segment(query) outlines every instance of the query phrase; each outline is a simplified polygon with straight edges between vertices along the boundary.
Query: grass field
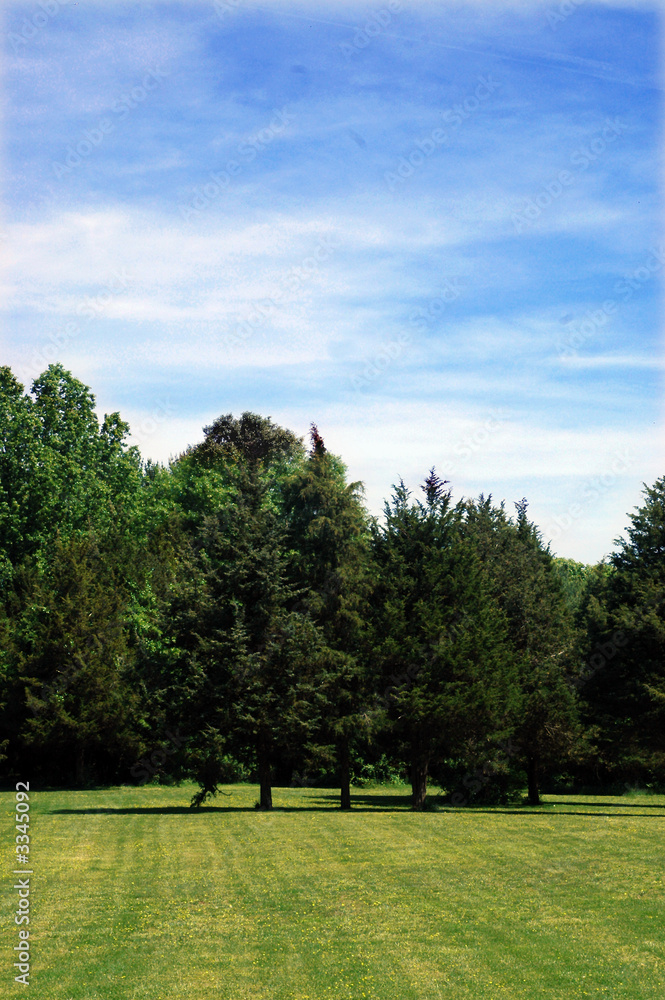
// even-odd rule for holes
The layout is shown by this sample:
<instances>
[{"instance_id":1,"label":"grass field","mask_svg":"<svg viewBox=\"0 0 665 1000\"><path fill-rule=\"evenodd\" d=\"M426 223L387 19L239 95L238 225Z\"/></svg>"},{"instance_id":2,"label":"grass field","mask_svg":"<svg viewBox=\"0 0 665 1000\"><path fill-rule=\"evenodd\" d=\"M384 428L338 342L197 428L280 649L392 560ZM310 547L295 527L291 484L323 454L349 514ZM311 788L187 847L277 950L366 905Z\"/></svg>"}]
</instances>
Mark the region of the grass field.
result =
<instances>
[{"instance_id":1,"label":"grass field","mask_svg":"<svg viewBox=\"0 0 665 1000\"><path fill-rule=\"evenodd\" d=\"M635 1000L665 997L664 868L665 797L638 795L619 798L549 796L541 809L465 809L411 814L407 788L355 790L353 812L340 813L334 791L315 789L275 789L273 814L254 812L255 787L233 786L212 806L194 814L186 808L194 786L31 793L31 939L34 952L29 990L13 981L15 923L13 793L2 793L5 867L2 996L28 995L32 1000L161 1000L364 1000L467 1000L539 1000L608 997Z\"/></svg>"}]
</instances>

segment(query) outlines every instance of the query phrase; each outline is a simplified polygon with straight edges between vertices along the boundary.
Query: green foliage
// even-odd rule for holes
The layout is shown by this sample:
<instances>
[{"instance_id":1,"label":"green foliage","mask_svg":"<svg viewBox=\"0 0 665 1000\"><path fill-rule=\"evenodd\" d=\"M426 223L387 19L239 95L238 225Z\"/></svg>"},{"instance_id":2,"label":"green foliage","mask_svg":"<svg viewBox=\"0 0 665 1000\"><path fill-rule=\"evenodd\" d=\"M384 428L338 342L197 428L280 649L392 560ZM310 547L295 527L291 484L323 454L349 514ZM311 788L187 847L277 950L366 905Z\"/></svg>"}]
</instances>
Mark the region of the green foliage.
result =
<instances>
[{"instance_id":1,"label":"green foliage","mask_svg":"<svg viewBox=\"0 0 665 1000\"><path fill-rule=\"evenodd\" d=\"M466 529L481 558L494 595L504 612L507 623L507 637L512 659L518 670L520 709L513 732L517 755L527 772L531 802L537 803L539 779L542 773L582 753L582 738L573 683L577 668L577 650L572 608L562 585L560 572L549 551L544 548L537 527L528 520L526 500L516 504L517 516L514 522L506 516L504 506L492 507L491 497L467 503Z\"/></svg>"},{"instance_id":2,"label":"green foliage","mask_svg":"<svg viewBox=\"0 0 665 1000\"><path fill-rule=\"evenodd\" d=\"M373 645L389 720L395 735L404 741L410 763L415 808L423 808L427 772L433 762L448 756L464 742L472 745L485 741L490 734L498 738L508 736L516 704L515 670L506 652L506 623L500 608L487 587L477 552L463 542L463 505L453 506L445 485L432 471L422 487L427 500L412 502L403 482L395 488L392 503L385 506L385 526L375 526L374 539L378 581L373 600L375 612Z\"/></svg>"},{"instance_id":3,"label":"green foliage","mask_svg":"<svg viewBox=\"0 0 665 1000\"><path fill-rule=\"evenodd\" d=\"M40 556L57 529L63 537L75 531L85 532L89 526L105 531L135 517L141 481L141 466L139 452L123 445L129 429L116 413L107 415L100 426L94 411L94 398L86 387L58 365L52 365L32 385L32 397L24 394L8 368L0 370L0 558L4 567L4 577L28 555Z\"/></svg>"},{"instance_id":4,"label":"green foliage","mask_svg":"<svg viewBox=\"0 0 665 1000\"><path fill-rule=\"evenodd\" d=\"M457 503L432 469L416 502L400 482L386 506L383 523L368 516L360 483L348 483L345 467L312 424L309 452L299 437L258 414L222 415L204 431L204 438L165 467L146 461L126 442L130 430L117 412L98 420L91 391L60 365L51 365L26 392L7 367L0 370L0 760L7 775L27 760L44 780L74 781L196 778L195 806L213 796L223 782L258 775L263 807L269 807L274 776L340 781L342 808L350 806L350 783L410 772L414 807L424 807L428 774L465 803L504 801L526 775L531 802L538 802L539 782L554 779L665 782L665 478L648 488L613 559L593 567L550 555L522 500L513 519L486 497ZM159 752L171 732L182 733L177 753ZM165 760L148 770L139 759L147 753Z\"/></svg>"},{"instance_id":5,"label":"green foliage","mask_svg":"<svg viewBox=\"0 0 665 1000\"><path fill-rule=\"evenodd\" d=\"M559 582L562 594L570 611L574 614L578 613L585 599L588 589L590 579L598 568L573 560L560 557L553 557L552 570Z\"/></svg>"},{"instance_id":6,"label":"green foliage","mask_svg":"<svg viewBox=\"0 0 665 1000\"><path fill-rule=\"evenodd\" d=\"M487 741L484 747L477 745L458 756L440 761L433 771L432 777L443 790L442 801L456 807L505 804L519 800L524 786L524 774L518 759L517 749L511 741Z\"/></svg>"},{"instance_id":7,"label":"green foliage","mask_svg":"<svg viewBox=\"0 0 665 1000\"><path fill-rule=\"evenodd\" d=\"M583 689L588 724L598 727L599 773L604 778L622 775L629 781L665 783L665 583L665 478L661 478L651 487L644 487L644 503L632 515L626 538L617 540L618 548L611 561L612 570L589 597L587 608L587 677Z\"/></svg>"},{"instance_id":8,"label":"green foliage","mask_svg":"<svg viewBox=\"0 0 665 1000\"><path fill-rule=\"evenodd\" d=\"M232 752L235 758L259 769L265 806L269 806L271 772L275 756L307 743L318 707L313 675L325 652L322 635L304 607L298 608L302 593L290 579L288 550L282 507L282 478L290 473L301 455L298 439L264 419L245 413L239 422L225 416L206 429L206 441L191 454L201 467L228 474L230 493L227 502L204 518L193 542L204 583L199 594L189 640L192 653L186 666L192 676L193 699L185 708L193 745L215 743L215 753L200 752L201 768L194 774L201 784L203 799L220 783L215 777L214 758L222 760L222 752Z\"/></svg>"},{"instance_id":9,"label":"green foliage","mask_svg":"<svg viewBox=\"0 0 665 1000\"><path fill-rule=\"evenodd\" d=\"M129 652L123 627L126 601L121 584L113 570L109 554L102 549L93 533L64 541L57 536L46 558L45 568L22 569L17 580L15 638L8 658L13 668L14 704L22 688L25 699L24 723L17 737L23 761L30 760L32 772L51 779L58 772L79 783L118 778L124 762L132 762L141 746L136 736L137 700L129 682Z\"/></svg>"},{"instance_id":10,"label":"green foliage","mask_svg":"<svg viewBox=\"0 0 665 1000\"><path fill-rule=\"evenodd\" d=\"M301 605L321 629L328 653L319 660L322 670L316 682L322 723L310 752L310 759L330 768L335 758L342 791L342 806L348 807L354 746L369 740L377 721L370 711L370 682L366 660L368 606L371 590L370 539L368 517L362 505L362 484L346 482L346 470L341 460L327 451L316 426L312 425L310 451L306 462L287 479L284 490L284 506L287 523L287 543L291 553L290 570L294 586L302 586Z\"/></svg>"}]
</instances>

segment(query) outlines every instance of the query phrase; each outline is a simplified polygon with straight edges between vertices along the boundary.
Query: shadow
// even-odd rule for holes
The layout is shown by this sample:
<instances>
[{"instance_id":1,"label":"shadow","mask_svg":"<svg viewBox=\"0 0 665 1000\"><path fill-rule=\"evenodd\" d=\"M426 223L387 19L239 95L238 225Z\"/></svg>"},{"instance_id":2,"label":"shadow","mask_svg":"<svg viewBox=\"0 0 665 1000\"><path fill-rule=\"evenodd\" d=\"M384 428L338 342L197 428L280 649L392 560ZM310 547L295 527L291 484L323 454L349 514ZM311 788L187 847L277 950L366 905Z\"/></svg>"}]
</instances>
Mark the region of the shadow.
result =
<instances>
[{"instance_id":1,"label":"shadow","mask_svg":"<svg viewBox=\"0 0 665 1000\"><path fill-rule=\"evenodd\" d=\"M665 813L665 803L660 804L644 803L622 802L592 802L578 803L566 801L556 802L557 805L569 806L582 805L585 807L599 807L624 809L628 808L633 809L662 809Z\"/></svg>"},{"instance_id":2,"label":"shadow","mask_svg":"<svg viewBox=\"0 0 665 1000\"><path fill-rule=\"evenodd\" d=\"M49 811L49 815L140 815L161 814L188 815L193 816L207 812L232 813L301 813L319 811L329 813L342 812L341 809L328 806L274 806L272 810L262 810L256 809L252 806L208 806L204 805L197 809L192 809L188 806L176 807L110 807L55 809ZM351 812L362 813L369 812L378 813L390 811L386 808L373 808L361 806L350 810ZM407 807L398 811L410 811Z\"/></svg>"},{"instance_id":3,"label":"shadow","mask_svg":"<svg viewBox=\"0 0 665 1000\"><path fill-rule=\"evenodd\" d=\"M569 800L563 800L555 803L545 801L539 806L528 806L522 803L511 806L454 805L438 801L432 796L422 814L429 815L508 815L538 817L567 816L581 816L605 818L629 817L630 813L621 811L639 809L660 810L660 814L642 813L641 816L651 818L665 818L665 804L622 802L613 803L604 801L579 803ZM195 810L186 805L174 806L90 807L53 809L48 812L52 815L161 815L194 816L206 813L244 813L267 812L248 805L205 804ZM360 813L411 812L411 792L404 794L367 794L357 793L351 795L351 812ZM339 806L340 797L338 792L321 792L308 798L302 805L276 805L267 813L282 813L325 812L329 814L343 812ZM602 812L598 809L613 810Z\"/></svg>"},{"instance_id":4,"label":"shadow","mask_svg":"<svg viewBox=\"0 0 665 1000\"><path fill-rule=\"evenodd\" d=\"M411 793L399 795L395 794L367 795L359 794L351 794L351 800L352 806L356 804L361 804L366 807L373 806L376 808L372 811L378 811L388 809L410 810L411 804ZM339 802L340 797L338 791L337 794L333 794L317 795L315 801L319 802L334 801Z\"/></svg>"},{"instance_id":5,"label":"shadow","mask_svg":"<svg viewBox=\"0 0 665 1000\"><path fill-rule=\"evenodd\" d=\"M311 812L342 813L340 809L330 805L276 806L270 811L258 810L251 806L204 806L194 810L186 806L159 807L161 806L75 808L50 810L49 815L187 815L191 817L206 813L307 813ZM618 818L623 814L615 812L586 811L586 804L580 809L559 809L547 804L539 807L496 807L464 806L458 807L442 804L427 808L419 815L506 815L550 818L560 816L582 816L600 818ZM367 799L380 799L380 805L363 805L352 799L351 813L361 813L412 812L408 799L397 796L375 796ZM640 818L665 819L665 806L651 808L662 808L661 814L642 813ZM630 814L624 813L624 818L632 818ZM362 803L366 797L358 797ZM566 803L570 806L576 803Z\"/></svg>"},{"instance_id":6,"label":"shadow","mask_svg":"<svg viewBox=\"0 0 665 1000\"><path fill-rule=\"evenodd\" d=\"M442 814L455 814L522 815L536 817L550 818L560 816L585 816L599 818L618 818L617 813L593 812L588 812L580 810L561 809L552 810L542 807L518 808L511 808L475 807L474 806L456 807L443 805L427 811ZM654 819L665 818L665 807L661 807L663 811L662 815L642 814L640 818L649 818ZM623 818L632 818L629 813Z\"/></svg>"}]
</instances>

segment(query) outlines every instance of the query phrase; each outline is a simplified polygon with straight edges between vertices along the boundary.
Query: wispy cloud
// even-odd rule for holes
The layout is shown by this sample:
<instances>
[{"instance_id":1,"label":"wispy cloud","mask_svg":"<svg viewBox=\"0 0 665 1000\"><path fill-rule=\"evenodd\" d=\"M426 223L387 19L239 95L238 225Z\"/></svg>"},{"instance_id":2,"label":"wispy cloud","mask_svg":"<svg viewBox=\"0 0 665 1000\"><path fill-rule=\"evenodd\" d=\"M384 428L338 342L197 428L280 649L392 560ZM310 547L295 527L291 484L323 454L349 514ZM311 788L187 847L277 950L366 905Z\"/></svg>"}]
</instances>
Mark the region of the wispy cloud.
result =
<instances>
[{"instance_id":1,"label":"wispy cloud","mask_svg":"<svg viewBox=\"0 0 665 1000\"><path fill-rule=\"evenodd\" d=\"M92 386L101 407L119 409L135 423L144 453L163 460L185 448L220 411L257 409L305 434L311 419L328 428L327 445L344 456L354 477L366 479L368 499L375 511L399 474L415 485L431 465L455 467L455 489L532 497L532 513L549 525L571 508L586 474L601 474L617 450L634 445L630 468L557 540L565 553L592 558L603 554L643 481L660 472L656 430L662 363L659 250L660 76L656 13L645 3L588 0L553 31L542 0L379 3L361 9L355 0L236 0L222 18L212 2L115 5L62 3L31 39L10 39L39 8L12 3L4 10L6 191L0 248L6 261L0 305L11 334L2 341L4 359L28 377L58 358ZM143 86L149 72L159 73L159 87Z\"/></svg>"}]
</instances>

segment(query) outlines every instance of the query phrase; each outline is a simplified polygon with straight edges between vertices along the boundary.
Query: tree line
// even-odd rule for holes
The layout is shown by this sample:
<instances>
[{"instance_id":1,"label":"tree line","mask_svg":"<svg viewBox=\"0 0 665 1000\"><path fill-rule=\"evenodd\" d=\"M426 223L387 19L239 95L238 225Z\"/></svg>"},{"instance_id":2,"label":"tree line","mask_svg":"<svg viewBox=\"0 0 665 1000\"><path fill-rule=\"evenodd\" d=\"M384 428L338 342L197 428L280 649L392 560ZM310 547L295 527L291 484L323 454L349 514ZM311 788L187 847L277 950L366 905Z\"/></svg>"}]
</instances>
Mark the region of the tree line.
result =
<instances>
[{"instance_id":1,"label":"tree line","mask_svg":"<svg viewBox=\"0 0 665 1000\"><path fill-rule=\"evenodd\" d=\"M348 483L344 463L329 451L314 424L308 443L259 414L223 415L203 431L203 440L166 465L143 460L118 412L97 420L92 392L60 365L51 365L26 391L7 367L0 369L0 767L6 782L24 776L51 785L193 780L199 785L191 804L200 806L228 782L256 780L260 808L271 809L274 783L338 784L341 808L349 808L353 782L409 778L415 809L423 809L430 779L455 804L507 801L526 786L530 803L537 804L543 787L665 785L665 477L648 488L609 560L591 566L552 556L522 499L511 512L488 496L454 501L448 484L432 468L415 496L399 481L379 518L369 516L360 483Z\"/></svg>"}]
</instances>

